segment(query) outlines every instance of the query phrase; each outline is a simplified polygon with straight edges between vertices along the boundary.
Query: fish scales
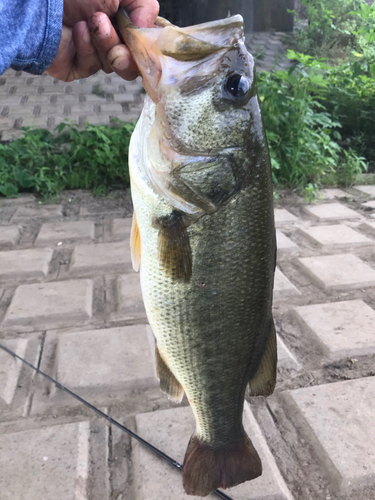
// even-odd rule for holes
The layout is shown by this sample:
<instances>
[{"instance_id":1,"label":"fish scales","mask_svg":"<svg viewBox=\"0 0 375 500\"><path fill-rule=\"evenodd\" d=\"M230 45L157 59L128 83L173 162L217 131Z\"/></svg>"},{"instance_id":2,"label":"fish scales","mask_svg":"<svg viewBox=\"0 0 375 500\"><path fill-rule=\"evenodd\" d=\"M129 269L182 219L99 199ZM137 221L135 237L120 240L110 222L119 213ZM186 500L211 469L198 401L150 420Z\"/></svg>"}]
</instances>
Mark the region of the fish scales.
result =
<instances>
[{"instance_id":1,"label":"fish scales","mask_svg":"<svg viewBox=\"0 0 375 500\"><path fill-rule=\"evenodd\" d=\"M180 400L184 390L195 415L197 428L189 444L184 463L184 488L190 494L205 496L218 487L229 487L261 474L260 460L242 426L242 415L246 386L255 395L271 393L275 384L276 350L272 313L272 293L276 251L270 161L257 98L252 59L241 44L227 46L227 64L222 62L224 55L215 56L220 69L210 85L203 77L203 91L198 85L202 78L193 75L196 89L184 72L185 78L179 87L169 76L170 48L166 63L155 47L162 30L154 28L147 42L147 29L137 31L123 18L122 33L141 70L148 93L143 112L131 140L129 161L135 218L133 223L140 236L140 273L142 292L148 319L157 341L157 360L161 384L173 399ZM248 97L244 105L234 102L232 106L220 99L220 70L226 82L238 74L225 68L232 65L248 79ZM232 20L217 21L218 29L238 30L239 15ZM160 62L152 51L162 60L159 79L154 82L149 60ZM208 35L216 28L213 22L209 24ZM181 88L184 84L189 90L188 94ZM198 62L203 58L199 51Z\"/></svg>"},{"instance_id":2,"label":"fish scales","mask_svg":"<svg viewBox=\"0 0 375 500\"><path fill-rule=\"evenodd\" d=\"M264 299L269 296L273 273L272 255L274 243L269 236L269 225L272 220L272 213L266 213L262 226L254 225L244 233L244 223L248 224L249 212L253 213L265 203L254 196L252 188L216 213L202 219L188 230L194 256L191 283L177 282L163 272L159 264L157 248L157 231L143 221L149 222L155 212L143 210L142 199L133 194L142 239L151 243L142 252L141 280L144 300L150 323L156 335L159 348L168 360L169 366L184 388L190 401L194 401L200 429L207 442L214 442L216 438L208 437L211 433L218 434L217 438L227 439L226 432L228 425L233 419L233 415L220 418L220 412L234 405L236 419L241 418L247 372L255 371L260 360L268 337L267 323L270 317L269 305ZM234 210L237 216L234 221L230 216ZM257 291L253 295L251 289Z\"/></svg>"}]
</instances>

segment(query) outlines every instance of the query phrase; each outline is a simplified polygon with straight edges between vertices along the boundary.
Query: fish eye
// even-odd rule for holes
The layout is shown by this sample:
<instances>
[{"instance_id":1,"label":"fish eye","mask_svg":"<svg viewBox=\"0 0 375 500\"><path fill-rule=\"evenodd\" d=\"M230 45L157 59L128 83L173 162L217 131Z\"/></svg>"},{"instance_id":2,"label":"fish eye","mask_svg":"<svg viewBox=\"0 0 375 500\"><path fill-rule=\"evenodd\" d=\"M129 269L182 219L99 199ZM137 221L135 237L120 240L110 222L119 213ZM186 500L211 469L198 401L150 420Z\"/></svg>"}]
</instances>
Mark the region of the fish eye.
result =
<instances>
[{"instance_id":1,"label":"fish eye","mask_svg":"<svg viewBox=\"0 0 375 500\"><path fill-rule=\"evenodd\" d=\"M229 97L233 100L240 100L244 98L248 92L251 86L249 79L245 76L238 74L234 74L229 76L226 81L224 85L225 90Z\"/></svg>"}]
</instances>

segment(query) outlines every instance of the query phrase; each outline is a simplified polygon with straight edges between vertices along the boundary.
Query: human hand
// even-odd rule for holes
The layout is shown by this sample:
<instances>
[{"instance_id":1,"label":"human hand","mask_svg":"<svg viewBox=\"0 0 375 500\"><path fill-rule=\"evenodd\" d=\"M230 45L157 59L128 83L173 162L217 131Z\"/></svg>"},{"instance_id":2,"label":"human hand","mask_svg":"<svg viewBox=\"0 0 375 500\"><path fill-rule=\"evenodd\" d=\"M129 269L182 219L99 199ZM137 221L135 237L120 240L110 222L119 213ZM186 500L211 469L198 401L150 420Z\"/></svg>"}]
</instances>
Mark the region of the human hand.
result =
<instances>
[{"instance_id":1,"label":"human hand","mask_svg":"<svg viewBox=\"0 0 375 500\"><path fill-rule=\"evenodd\" d=\"M133 23L141 27L151 27L155 21L159 10L158 0L64 0L64 9L62 34L57 55L51 66L45 70L47 74L57 79L67 82L87 77L102 69L107 73L114 71L126 80L132 80L138 76L139 71L128 49L120 40L108 16L114 16L120 6L125 7Z\"/></svg>"}]
</instances>

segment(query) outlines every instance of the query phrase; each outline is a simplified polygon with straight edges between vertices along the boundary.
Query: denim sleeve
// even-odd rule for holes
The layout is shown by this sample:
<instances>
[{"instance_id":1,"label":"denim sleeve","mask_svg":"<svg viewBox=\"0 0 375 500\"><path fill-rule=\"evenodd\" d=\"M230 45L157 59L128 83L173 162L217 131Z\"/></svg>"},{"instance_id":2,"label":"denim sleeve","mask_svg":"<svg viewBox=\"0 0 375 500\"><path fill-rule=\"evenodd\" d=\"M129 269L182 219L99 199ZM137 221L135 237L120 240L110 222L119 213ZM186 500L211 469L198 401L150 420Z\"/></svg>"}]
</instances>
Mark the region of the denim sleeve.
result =
<instances>
[{"instance_id":1,"label":"denim sleeve","mask_svg":"<svg viewBox=\"0 0 375 500\"><path fill-rule=\"evenodd\" d=\"M10 66L16 70L22 70L34 74L40 74L51 65L57 53L61 37L63 12L63 0L0 0L0 75Z\"/></svg>"}]
</instances>

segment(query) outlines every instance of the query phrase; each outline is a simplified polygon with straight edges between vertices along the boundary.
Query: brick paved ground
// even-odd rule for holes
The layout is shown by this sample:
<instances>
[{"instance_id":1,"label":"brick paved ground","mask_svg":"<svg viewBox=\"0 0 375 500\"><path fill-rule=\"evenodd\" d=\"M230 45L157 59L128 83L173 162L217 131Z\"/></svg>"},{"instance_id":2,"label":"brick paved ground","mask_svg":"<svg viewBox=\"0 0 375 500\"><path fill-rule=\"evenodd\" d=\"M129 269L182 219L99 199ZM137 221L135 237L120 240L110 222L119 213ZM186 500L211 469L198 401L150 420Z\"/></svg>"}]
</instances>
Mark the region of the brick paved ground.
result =
<instances>
[{"instance_id":1,"label":"brick paved ground","mask_svg":"<svg viewBox=\"0 0 375 500\"><path fill-rule=\"evenodd\" d=\"M251 398L245 406L244 423L264 462L263 477L230 490L233 500L373 500L375 496L375 216L375 211L365 204L375 198L372 185L349 190L324 190L324 202L307 206L298 197L281 197L275 211L278 230L279 255L276 279L274 312L279 339L279 372L277 389L271 398ZM153 338L147 322L141 298L138 275L131 270L128 247L131 207L123 193L114 193L111 198L95 200L88 192L65 193L58 205L39 205L32 195L0 202L0 340L7 346L180 461L195 423L185 398L181 406L171 404L159 390L154 367ZM54 500L62 498L85 500L176 500L189 498L183 493L180 474L69 396L0 350L0 496L2 500Z\"/></svg>"},{"instance_id":2,"label":"brick paved ground","mask_svg":"<svg viewBox=\"0 0 375 500\"><path fill-rule=\"evenodd\" d=\"M86 122L93 124L108 124L113 117L125 121L132 121L138 118L142 109L144 96L140 78L132 82L125 81L115 74L106 75L103 71L89 78L69 83L64 83L46 75L36 76L25 73L8 70L0 78L0 139L7 140L15 138L21 135L21 127L29 126L34 127L45 127L51 130L60 123L67 119L82 125ZM274 67L285 68L289 66L289 61L284 54L286 49L282 41L285 35L280 33L255 33L247 36L248 48L256 58L258 71L269 70Z\"/></svg>"}]
</instances>

